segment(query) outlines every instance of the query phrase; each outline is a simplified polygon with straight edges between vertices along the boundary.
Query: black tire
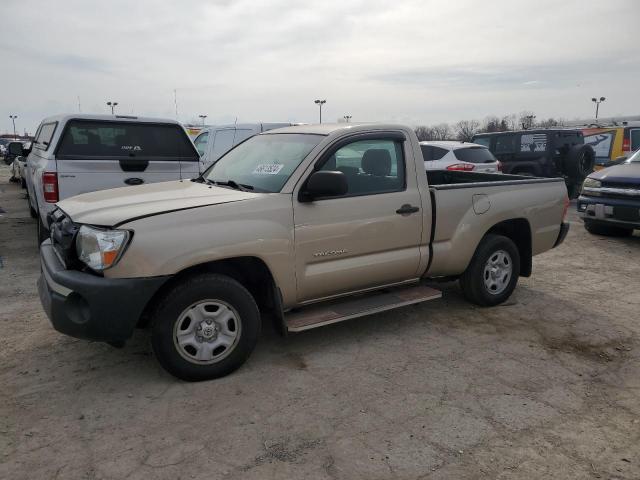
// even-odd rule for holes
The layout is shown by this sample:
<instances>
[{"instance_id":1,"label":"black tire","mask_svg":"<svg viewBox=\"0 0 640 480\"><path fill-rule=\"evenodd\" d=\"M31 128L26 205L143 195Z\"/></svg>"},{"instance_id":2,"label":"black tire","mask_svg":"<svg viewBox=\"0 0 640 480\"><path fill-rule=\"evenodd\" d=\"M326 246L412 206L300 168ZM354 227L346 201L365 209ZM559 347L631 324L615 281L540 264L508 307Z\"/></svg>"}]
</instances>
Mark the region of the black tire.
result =
<instances>
[{"instance_id":1,"label":"black tire","mask_svg":"<svg viewBox=\"0 0 640 480\"><path fill-rule=\"evenodd\" d=\"M575 199L579 197L581 190L581 184L568 184L567 187L567 193L569 198L571 199Z\"/></svg>"},{"instance_id":2,"label":"black tire","mask_svg":"<svg viewBox=\"0 0 640 480\"><path fill-rule=\"evenodd\" d=\"M592 173L595 165L595 153L593 149L590 145L574 145L569 151L563 163L564 173L572 178L582 179Z\"/></svg>"},{"instance_id":3,"label":"black tire","mask_svg":"<svg viewBox=\"0 0 640 480\"><path fill-rule=\"evenodd\" d=\"M21 187L22 189L26 189L27 187L26 182L24 178L22 178L20 179Z\"/></svg>"},{"instance_id":4,"label":"black tire","mask_svg":"<svg viewBox=\"0 0 640 480\"><path fill-rule=\"evenodd\" d=\"M520 258L518 249L512 240L502 235L487 234L481 241L476 250L469 265L459 280L463 294L467 300L481 306L493 306L502 303L509 298L516 286L520 271ZM486 285L485 278L485 267L491 258L501 251L506 252L510 258L511 274L503 290L496 293L492 292Z\"/></svg>"},{"instance_id":5,"label":"black tire","mask_svg":"<svg viewBox=\"0 0 640 480\"><path fill-rule=\"evenodd\" d=\"M222 377L231 373L240 367L247 359L255 347L261 328L261 322L259 310L253 297L245 287L232 278L217 274L199 274L186 279L169 290L152 312L152 347L159 362L164 369L178 378L188 381L201 381ZM184 357L174 339L175 329L180 327L177 323L188 309L199 302L211 300L221 302L232 308L237 315L239 337L222 359L213 363L199 363L196 359L189 360ZM189 323L197 321L187 318Z\"/></svg>"},{"instance_id":6,"label":"black tire","mask_svg":"<svg viewBox=\"0 0 640 480\"><path fill-rule=\"evenodd\" d=\"M30 201L28 194L27 195L27 200L29 203L29 213L31 217L31 218L35 219L38 218L38 214L37 210L32 207Z\"/></svg>"},{"instance_id":7,"label":"black tire","mask_svg":"<svg viewBox=\"0 0 640 480\"><path fill-rule=\"evenodd\" d=\"M39 248L43 241L44 241L49 238L49 230L45 227L43 223L40 215L36 212L37 216L37 234L38 248Z\"/></svg>"},{"instance_id":8,"label":"black tire","mask_svg":"<svg viewBox=\"0 0 640 480\"><path fill-rule=\"evenodd\" d=\"M634 229L601 224L585 220L584 225L585 229L591 234L607 236L618 237L623 237L632 235Z\"/></svg>"}]
</instances>

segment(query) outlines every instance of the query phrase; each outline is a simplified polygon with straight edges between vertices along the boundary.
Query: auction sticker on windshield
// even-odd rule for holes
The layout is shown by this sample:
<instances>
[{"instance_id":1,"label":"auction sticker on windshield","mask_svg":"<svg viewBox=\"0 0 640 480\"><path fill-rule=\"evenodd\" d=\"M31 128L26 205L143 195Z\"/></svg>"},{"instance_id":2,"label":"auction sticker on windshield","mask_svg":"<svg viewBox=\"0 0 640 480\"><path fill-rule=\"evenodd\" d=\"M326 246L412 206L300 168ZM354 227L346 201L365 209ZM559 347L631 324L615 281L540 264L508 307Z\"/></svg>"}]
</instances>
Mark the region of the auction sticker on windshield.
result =
<instances>
[{"instance_id":1,"label":"auction sticker on windshield","mask_svg":"<svg viewBox=\"0 0 640 480\"><path fill-rule=\"evenodd\" d=\"M275 175L279 173L284 166L283 164L261 164L256 166L252 173L255 175Z\"/></svg>"}]
</instances>

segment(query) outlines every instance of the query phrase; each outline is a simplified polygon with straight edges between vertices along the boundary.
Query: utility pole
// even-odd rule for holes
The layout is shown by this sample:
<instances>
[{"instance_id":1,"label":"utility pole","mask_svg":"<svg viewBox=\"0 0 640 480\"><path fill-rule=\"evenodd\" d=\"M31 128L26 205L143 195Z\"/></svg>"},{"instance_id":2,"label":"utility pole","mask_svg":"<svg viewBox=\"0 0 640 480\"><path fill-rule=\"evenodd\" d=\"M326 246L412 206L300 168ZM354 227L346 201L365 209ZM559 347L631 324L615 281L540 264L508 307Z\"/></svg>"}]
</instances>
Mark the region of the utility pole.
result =
<instances>
[{"instance_id":1,"label":"utility pole","mask_svg":"<svg viewBox=\"0 0 640 480\"><path fill-rule=\"evenodd\" d=\"M10 118L12 120L13 126L14 139L16 139L17 138L16 133L15 120L19 117L16 115L12 115L11 113Z\"/></svg>"},{"instance_id":2,"label":"utility pole","mask_svg":"<svg viewBox=\"0 0 640 480\"><path fill-rule=\"evenodd\" d=\"M595 119L597 122L599 110L599 104L605 101L606 99L605 97L601 97L598 99L594 97L592 100L596 105Z\"/></svg>"},{"instance_id":3,"label":"utility pole","mask_svg":"<svg viewBox=\"0 0 640 480\"><path fill-rule=\"evenodd\" d=\"M199 119L200 117L202 121L202 125L204 128L205 124L205 120L207 117L207 115L205 115L201 114L200 116L199 114Z\"/></svg>"},{"instance_id":4,"label":"utility pole","mask_svg":"<svg viewBox=\"0 0 640 480\"><path fill-rule=\"evenodd\" d=\"M109 100L106 104L111 108L111 112L113 116L114 114L115 107L118 105L118 102L110 101Z\"/></svg>"},{"instance_id":5,"label":"utility pole","mask_svg":"<svg viewBox=\"0 0 640 480\"><path fill-rule=\"evenodd\" d=\"M343 118L345 119L346 123L349 123L351 118L353 117L350 115L344 115Z\"/></svg>"},{"instance_id":6,"label":"utility pole","mask_svg":"<svg viewBox=\"0 0 640 480\"><path fill-rule=\"evenodd\" d=\"M322 124L322 107L326 102L326 100L323 100L317 99L313 102L319 106L319 123Z\"/></svg>"}]
</instances>

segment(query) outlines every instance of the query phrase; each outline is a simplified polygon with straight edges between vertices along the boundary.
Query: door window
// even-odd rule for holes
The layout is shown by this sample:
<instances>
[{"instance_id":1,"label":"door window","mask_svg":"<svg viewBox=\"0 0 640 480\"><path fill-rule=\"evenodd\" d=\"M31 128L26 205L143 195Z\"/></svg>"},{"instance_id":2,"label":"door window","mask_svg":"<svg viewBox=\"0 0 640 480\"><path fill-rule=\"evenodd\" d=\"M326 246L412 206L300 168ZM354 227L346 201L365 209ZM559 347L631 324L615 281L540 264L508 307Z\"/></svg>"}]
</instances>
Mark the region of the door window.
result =
<instances>
[{"instance_id":1,"label":"door window","mask_svg":"<svg viewBox=\"0 0 640 480\"><path fill-rule=\"evenodd\" d=\"M631 151L636 151L634 150L640 149L640 129L634 129L630 130L630 137Z\"/></svg>"},{"instance_id":2,"label":"door window","mask_svg":"<svg viewBox=\"0 0 640 480\"><path fill-rule=\"evenodd\" d=\"M449 151L449 150L442 148L434 146L432 148L432 160L439 160L443 158Z\"/></svg>"},{"instance_id":3,"label":"door window","mask_svg":"<svg viewBox=\"0 0 640 480\"><path fill-rule=\"evenodd\" d=\"M424 161L431 161L432 159L432 147L427 145L420 145Z\"/></svg>"},{"instance_id":4,"label":"door window","mask_svg":"<svg viewBox=\"0 0 640 480\"><path fill-rule=\"evenodd\" d=\"M347 178L348 192L345 196L355 196L391 192L405 190L405 172L402 145L400 141L386 140L380 140L364 140L351 143L340 148L331 155L323 166L321 170L330 171L338 170L343 172Z\"/></svg>"},{"instance_id":5,"label":"door window","mask_svg":"<svg viewBox=\"0 0 640 480\"><path fill-rule=\"evenodd\" d=\"M515 135L504 135L496 137L495 152L496 154L505 153L515 153L515 139L516 139Z\"/></svg>"},{"instance_id":6,"label":"door window","mask_svg":"<svg viewBox=\"0 0 640 480\"><path fill-rule=\"evenodd\" d=\"M40 128L36 138L34 146L39 149L46 151L49 147L58 122L49 123L43 124Z\"/></svg>"},{"instance_id":7,"label":"door window","mask_svg":"<svg viewBox=\"0 0 640 480\"><path fill-rule=\"evenodd\" d=\"M229 129L216 131L213 147L212 154L212 160L216 160L229 150L230 150L233 145L235 133L235 128Z\"/></svg>"},{"instance_id":8,"label":"door window","mask_svg":"<svg viewBox=\"0 0 640 480\"><path fill-rule=\"evenodd\" d=\"M209 132L205 132L201 134L195 139L194 144L200 156L203 156L206 152L206 145L207 147Z\"/></svg>"},{"instance_id":9,"label":"door window","mask_svg":"<svg viewBox=\"0 0 640 480\"><path fill-rule=\"evenodd\" d=\"M488 148L490 147L490 137L477 137L472 140L474 144L482 145Z\"/></svg>"}]
</instances>

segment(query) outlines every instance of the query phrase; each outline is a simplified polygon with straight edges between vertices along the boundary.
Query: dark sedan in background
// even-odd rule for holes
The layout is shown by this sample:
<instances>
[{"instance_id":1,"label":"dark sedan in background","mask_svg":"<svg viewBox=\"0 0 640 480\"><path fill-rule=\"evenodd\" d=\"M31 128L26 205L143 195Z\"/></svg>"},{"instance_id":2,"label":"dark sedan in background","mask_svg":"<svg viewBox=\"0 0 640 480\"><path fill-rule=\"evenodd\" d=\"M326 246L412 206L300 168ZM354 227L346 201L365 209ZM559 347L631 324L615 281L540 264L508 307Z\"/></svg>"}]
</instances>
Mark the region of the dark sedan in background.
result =
<instances>
[{"instance_id":1,"label":"dark sedan in background","mask_svg":"<svg viewBox=\"0 0 640 480\"><path fill-rule=\"evenodd\" d=\"M640 229L640 149L622 164L614 166L592 173L585 179L580 197L577 204L578 213L584 221L585 228L591 233L605 235L626 236L632 234L634 229Z\"/></svg>"}]
</instances>

